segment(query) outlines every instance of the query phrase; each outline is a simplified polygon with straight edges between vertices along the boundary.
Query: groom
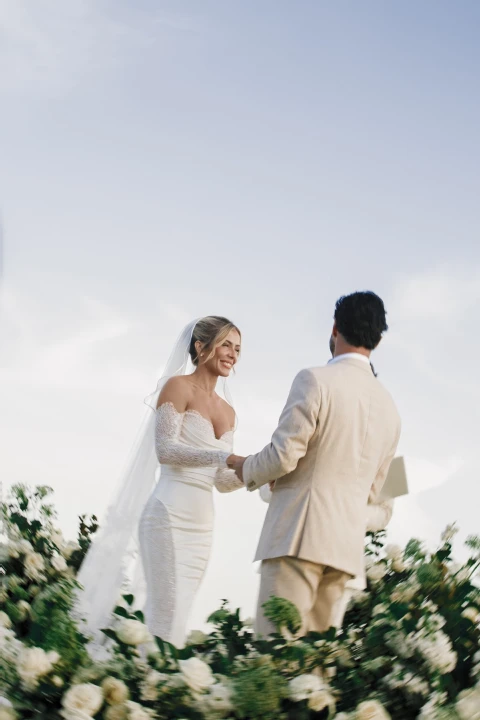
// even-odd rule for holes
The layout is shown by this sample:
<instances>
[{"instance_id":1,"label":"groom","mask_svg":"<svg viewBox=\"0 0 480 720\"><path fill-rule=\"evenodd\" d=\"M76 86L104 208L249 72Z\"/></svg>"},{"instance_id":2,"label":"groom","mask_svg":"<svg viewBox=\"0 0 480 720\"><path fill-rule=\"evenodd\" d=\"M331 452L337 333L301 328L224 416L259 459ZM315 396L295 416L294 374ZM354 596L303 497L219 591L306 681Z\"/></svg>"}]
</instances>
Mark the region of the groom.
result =
<instances>
[{"instance_id":1,"label":"groom","mask_svg":"<svg viewBox=\"0 0 480 720\"><path fill-rule=\"evenodd\" d=\"M357 292L337 300L332 334L335 342L335 357L327 366L303 370L295 378L278 426L270 443L259 453L248 458L230 457L229 462L251 492L276 479L255 559L262 562L256 633L266 636L274 632L274 627L263 614L262 605L273 595L288 599L298 607L302 618L301 636L310 631L324 632L335 622L335 611L349 579L362 575L364 568L364 542L367 519L367 504L377 502L400 437L400 419L392 398L371 372L370 355L388 328L383 301L372 292Z\"/></svg>"}]
</instances>

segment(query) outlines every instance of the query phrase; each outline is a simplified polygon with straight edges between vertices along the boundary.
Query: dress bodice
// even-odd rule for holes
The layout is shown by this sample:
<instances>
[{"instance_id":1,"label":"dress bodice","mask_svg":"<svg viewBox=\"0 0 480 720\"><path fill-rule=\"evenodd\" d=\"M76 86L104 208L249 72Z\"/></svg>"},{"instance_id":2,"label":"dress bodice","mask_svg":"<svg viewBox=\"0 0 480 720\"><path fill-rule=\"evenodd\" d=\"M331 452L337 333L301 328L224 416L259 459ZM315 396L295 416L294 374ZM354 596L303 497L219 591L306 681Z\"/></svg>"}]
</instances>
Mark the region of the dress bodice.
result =
<instances>
[{"instance_id":1,"label":"dress bodice","mask_svg":"<svg viewBox=\"0 0 480 720\"><path fill-rule=\"evenodd\" d=\"M179 413L171 403L164 403L157 411L155 444L158 459L162 466L161 477L167 477L183 482L211 489L214 485L221 492L228 492L243 487L243 483L236 478L235 473L226 467L226 461L233 448L233 430L227 432L217 439L212 423L195 410L189 410Z\"/></svg>"}]
</instances>

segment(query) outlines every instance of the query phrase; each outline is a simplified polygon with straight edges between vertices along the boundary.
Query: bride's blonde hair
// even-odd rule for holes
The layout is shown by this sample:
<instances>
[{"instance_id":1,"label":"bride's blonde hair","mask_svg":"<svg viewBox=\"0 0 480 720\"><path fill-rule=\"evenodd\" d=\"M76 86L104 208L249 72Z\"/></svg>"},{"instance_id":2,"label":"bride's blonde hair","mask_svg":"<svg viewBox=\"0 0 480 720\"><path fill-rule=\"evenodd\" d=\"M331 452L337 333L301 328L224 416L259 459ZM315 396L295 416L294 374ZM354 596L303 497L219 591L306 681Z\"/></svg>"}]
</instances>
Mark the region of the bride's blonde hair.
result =
<instances>
[{"instance_id":1,"label":"bride's blonde hair","mask_svg":"<svg viewBox=\"0 0 480 720\"><path fill-rule=\"evenodd\" d=\"M201 361L206 362L214 356L216 350L224 341L232 330L237 331L241 338L241 333L237 326L225 317L217 316L207 316L198 321L193 332L190 347L190 356L194 365L198 367L199 361L199 356L195 346L198 341L202 346L202 353L207 357Z\"/></svg>"}]
</instances>

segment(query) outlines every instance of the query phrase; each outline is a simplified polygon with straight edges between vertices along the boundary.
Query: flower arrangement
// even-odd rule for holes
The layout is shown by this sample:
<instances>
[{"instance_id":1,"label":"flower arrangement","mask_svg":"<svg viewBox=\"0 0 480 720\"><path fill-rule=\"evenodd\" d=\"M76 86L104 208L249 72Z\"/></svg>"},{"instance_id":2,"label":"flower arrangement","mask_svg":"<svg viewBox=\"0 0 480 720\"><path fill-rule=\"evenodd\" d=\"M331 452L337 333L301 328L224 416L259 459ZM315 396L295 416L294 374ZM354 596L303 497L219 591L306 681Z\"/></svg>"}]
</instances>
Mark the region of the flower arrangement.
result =
<instances>
[{"instance_id":1,"label":"flower arrangement","mask_svg":"<svg viewBox=\"0 0 480 720\"><path fill-rule=\"evenodd\" d=\"M368 588L351 600L342 631L297 637L300 620L297 608L281 598L270 598L264 609L278 630L268 639L255 639L250 623L241 619L239 610L231 611L226 602L209 617L210 633L194 631L181 651L149 633L141 611L134 611L134 596L124 595L115 610L111 626L103 631L111 644L104 660L95 662L87 652L88 639L82 634L73 611L76 575L98 524L95 518L81 517L77 542L66 542L55 526L55 512L49 501L50 489L15 486L2 510L3 538L0 548L0 720L27 718L55 720L147 720L151 719L206 720L229 719L300 720L335 718L347 720L480 720L480 591L475 581L480 565L480 538L471 537L467 542L471 557L462 567L452 560L453 526L447 529L436 552L430 553L415 539L404 548L386 545L384 533L369 536L366 549L368 557Z\"/></svg>"}]
</instances>

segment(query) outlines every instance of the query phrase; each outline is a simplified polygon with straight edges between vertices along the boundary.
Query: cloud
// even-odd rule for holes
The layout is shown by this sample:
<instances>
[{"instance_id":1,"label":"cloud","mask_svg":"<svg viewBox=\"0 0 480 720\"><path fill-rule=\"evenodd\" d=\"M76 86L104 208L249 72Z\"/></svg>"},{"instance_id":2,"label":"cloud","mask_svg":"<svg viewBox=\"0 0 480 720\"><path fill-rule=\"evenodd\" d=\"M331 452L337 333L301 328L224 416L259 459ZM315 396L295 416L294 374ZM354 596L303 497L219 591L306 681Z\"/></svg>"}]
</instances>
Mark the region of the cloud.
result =
<instances>
[{"instance_id":1,"label":"cloud","mask_svg":"<svg viewBox=\"0 0 480 720\"><path fill-rule=\"evenodd\" d=\"M466 266L459 265L451 267L441 266L416 273L410 276L404 275L399 277L393 289L389 305L389 317L391 321L391 329L388 334L388 344L419 372L431 382L456 395L461 394L480 396L480 391L473 375L476 370L471 361L478 353L477 337L470 330L476 325L478 304L480 300L480 266ZM457 372L460 363L463 372Z\"/></svg>"},{"instance_id":2,"label":"cloud","mask_svg":"<svg viewBox=\"0 0 480 720\"><path fill-rule=\"evenodd\" d=\"M130 61L133 54L146 51L156 46L160 27L184 31L194 29L193 23L181 15L145 12L131 4L128 8L107 0L69 0L62 2L55 0L0 0L0 89L7 92L50 93L62 92L101 71L122 66Z\"/></svg>"},{"instance_id":3,"label":"cloud","mask_svg":"<svg viewBox=\"0 0 480 720\"><path fill-rule=\"evenodd\" d=\"M41 298L30 298L5 288L2 296L1 319L2 343L6 351L2 355L0 381L12 391L57 389L68 390L90 390L131 394L141 398L148 393L152 380L151 376L152 358L142 358L142 342L135 333L141 322L133 315L127 316L121 311L97 299L88 296L58 307L55 315L41 307ZM182 308L172 304L163 304L158 319L159 326L164 328L166 335L176 335L178 322L186 324L186 315ZM166 343L161 357L154 359L155 365L161 366L167 359L171 348L170 343ZM39 317L48 312L48 316L40 324ZM43 329L48 325L48 333Z\"/></svg>"}]
</instances>

